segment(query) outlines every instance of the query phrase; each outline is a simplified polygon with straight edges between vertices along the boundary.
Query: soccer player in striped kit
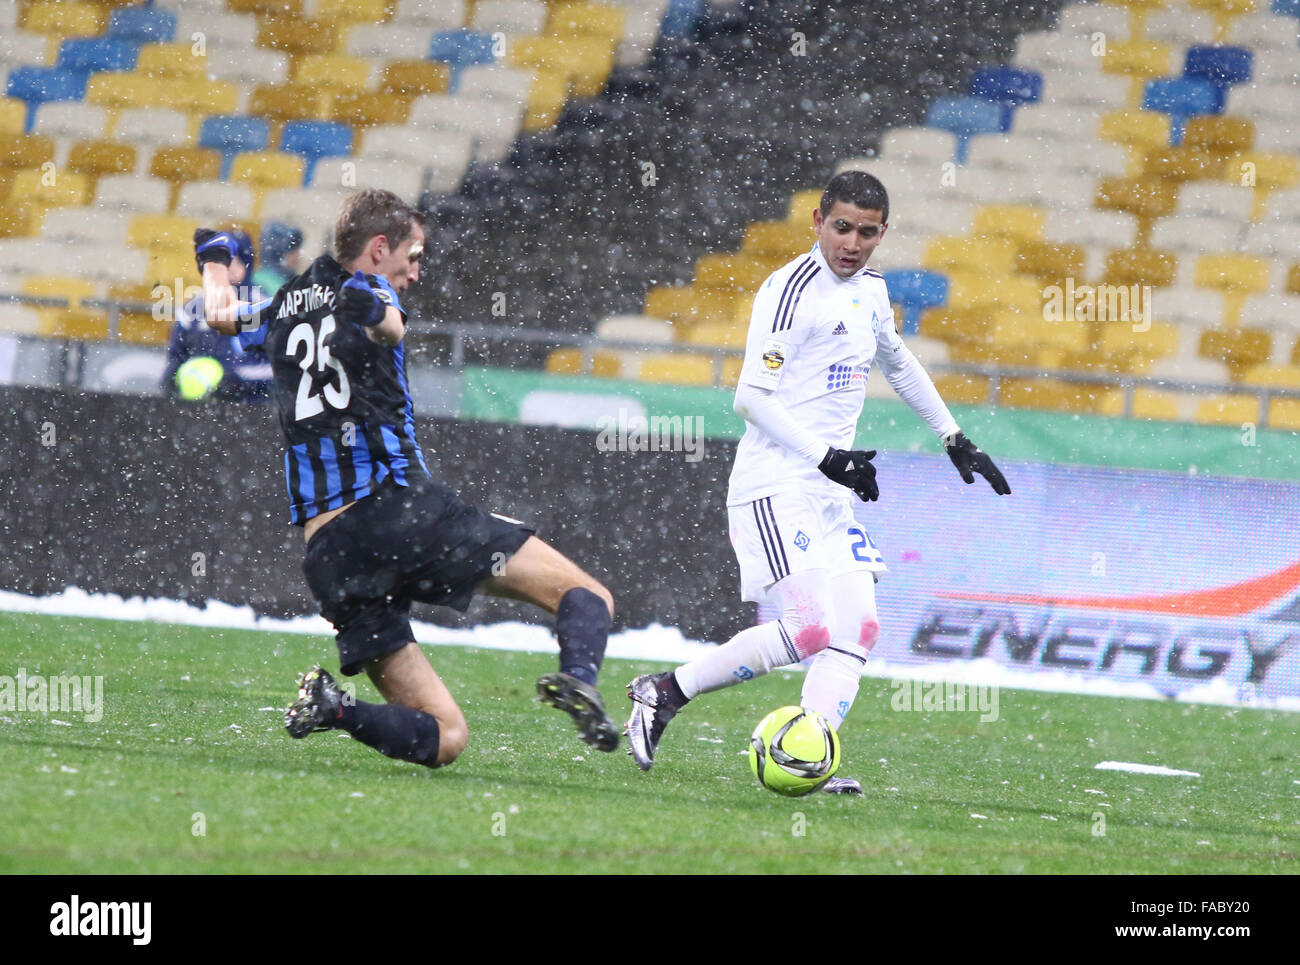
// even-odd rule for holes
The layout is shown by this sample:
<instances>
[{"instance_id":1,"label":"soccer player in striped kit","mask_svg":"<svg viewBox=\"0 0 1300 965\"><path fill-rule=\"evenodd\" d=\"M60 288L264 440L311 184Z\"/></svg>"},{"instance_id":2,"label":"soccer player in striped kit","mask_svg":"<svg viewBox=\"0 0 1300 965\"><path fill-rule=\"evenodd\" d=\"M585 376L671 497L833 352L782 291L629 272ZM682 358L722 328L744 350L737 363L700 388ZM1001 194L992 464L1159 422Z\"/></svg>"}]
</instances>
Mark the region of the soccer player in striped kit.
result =
<instances>
[{"instance_id":1,"label":"soccer player in striped kit","mask_svg":"<svg viewBox=\"0 0 1300 965\"><path fill-rule=\"evenodd\" d=\"M324 254L267 300L254 305L238 301L227 270L235 250L231 236L200 228L195 237L209 325L265 352L274 370L273 396L285 440L284 464L292 523L302 527L307 544L304 573L323 614L336 626L342 674L367 673L387 704L346 699L329 674L318 666L300 677L299 696L286 712L286 727L294 738L335 727L389 756L432 767L451 763L465 748L469 734L462 712L412 636L408 610L413 600L466 610L475 591L528 601L555 614L561 668L537 681L540 696L573 718L584 741L605 752L616 748L619 736L595 686L613 613L613 597L603 586L534 534L531 526L466 505L446 486L430 478L415 432L404 354L405 315L398 295L417 279L424 234L415 212L390 191L366 190L345 200L335 231L336 258Z\"/></svg>"},{"instance_id":2,"label":"soccer player in striped kit","mask_svg":"<svg viewBox=\"0 0 1300 965\"><path fill-rule=\"evenodd\" d=\"M733 407L748 423L737 450L728 492L729 531L741 572L743 599L776 604L780 619L744 630L716 650L671 672L639 676L628 686L633 708L626 728L631 753L641 770L649 770L666 724L690 699L813 656L802 691L801 706L818 711L838 730L856 698L862 668L879 635L874 584L886 567L879 552L853 514L853 499L877 500L873 451L851 450L865 396L865 382L873 364L905 402L934 430L966 483L981 473L999 495L1011 489L991 459L964 437L926 372L898 335L884 279L865 264L886 233L890 201L882 184L867 172L848 170L831 179L812 218L818 244L771 275L755 296L745 356ZM833 777L822 789L837 793L862 793L857 780Z\"/></svg>"}]
</instances>

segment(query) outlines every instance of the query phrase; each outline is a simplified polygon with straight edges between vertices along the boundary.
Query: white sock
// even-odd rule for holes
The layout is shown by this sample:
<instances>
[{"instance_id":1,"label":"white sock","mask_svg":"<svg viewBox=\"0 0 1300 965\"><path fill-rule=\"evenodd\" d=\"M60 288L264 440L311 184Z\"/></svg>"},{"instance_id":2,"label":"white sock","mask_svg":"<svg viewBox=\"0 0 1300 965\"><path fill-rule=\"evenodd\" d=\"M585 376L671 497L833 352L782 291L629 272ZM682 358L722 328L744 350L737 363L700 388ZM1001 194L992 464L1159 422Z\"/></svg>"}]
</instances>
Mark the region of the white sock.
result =
<instances>
[{"instance_id":1,"label":"white sock","mask_svg":"<svg viewBox=\"0 0 1300 965\"><path fill-rule=\"evenodd\" d=\"M674 672L678 684L685 696L689 699L701 694L725 688L766 674L776 667L792 664L798 660L788 633L784 632L782 621L777 620L742 630L729 641L703 656L680 667Z\"/></svg>"},{"instance_id":2,"label":"white sock","mask_svg":"<svg viewBox=\"0 0 1300 965\"><path fill-rule=\"evenodd\" d=\"M831 647L822 651L815 656L807 673L801 696L801 706L819 712L838 732L857 695L864 659L854 654L833 648L837 645L832 643Z\"/></svg>"}]
</instances>

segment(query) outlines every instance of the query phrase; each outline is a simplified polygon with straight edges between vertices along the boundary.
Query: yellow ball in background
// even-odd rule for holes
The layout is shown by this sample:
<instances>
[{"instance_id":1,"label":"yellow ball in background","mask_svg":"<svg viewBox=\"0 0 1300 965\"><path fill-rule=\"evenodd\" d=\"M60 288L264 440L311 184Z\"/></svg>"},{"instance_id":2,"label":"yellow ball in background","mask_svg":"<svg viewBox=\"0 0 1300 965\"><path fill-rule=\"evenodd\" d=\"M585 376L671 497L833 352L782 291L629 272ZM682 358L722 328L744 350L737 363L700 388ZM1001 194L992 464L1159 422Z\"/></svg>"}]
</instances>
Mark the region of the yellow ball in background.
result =
<instances>
[{"instance_id":1,"label":"yellow ball in background","mask_svg":"<svg viewBox=\"0 0 1300 965\"><path fill-rule=\"evenodd\" d=\"M180 397L187 401L197 401L205 398L212 394L220 384L224 374L224 368L219 360L210 356L203 356L190 359L181 365L177 370L174 378Z\"/></svg>"}]
</instances>

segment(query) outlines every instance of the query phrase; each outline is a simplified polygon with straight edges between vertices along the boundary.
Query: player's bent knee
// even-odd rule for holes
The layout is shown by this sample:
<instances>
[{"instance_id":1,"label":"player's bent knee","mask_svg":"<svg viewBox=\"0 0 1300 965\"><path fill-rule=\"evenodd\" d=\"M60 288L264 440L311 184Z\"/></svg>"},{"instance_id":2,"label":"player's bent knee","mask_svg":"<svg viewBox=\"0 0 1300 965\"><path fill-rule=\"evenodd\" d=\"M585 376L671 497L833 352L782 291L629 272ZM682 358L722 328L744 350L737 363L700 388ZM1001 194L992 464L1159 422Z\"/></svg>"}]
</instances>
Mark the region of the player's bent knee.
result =
<instances>
[{"instance_id":1,"label":"player's bent knee","mask_svg":"<svg viewBox=\"0 0 1300 965\"><path fill-rule=\"evenodd\" d=\"M880 634L880 625L875 619L867 619L862 621L860 628L858 644L865 650L870 651L876 643Z\"/></svg>"},{"instance_id":2,"label":"player's bent knee","mask_svg":"<svg viewBox=\"0 0 1300 965\"><path fill-rule=\"evenodd\" d=\"M799 658L803 659L816 654L824 650L829 646L831 639L831 631L824 623L816 622L801 628L794 636L794 645Z\"/></svg>"},{"instance_id":3,"label":"player's bent knee","mask_svg":"<svg viewBox=\"0 0 1300 965\"><path fill-rule=\"evenodd\" d=\"M461 722L440 729L440 738L436 766L440 767L452 763L464 752L468 744L468 727Z\"/></svg>"}]
</instances>

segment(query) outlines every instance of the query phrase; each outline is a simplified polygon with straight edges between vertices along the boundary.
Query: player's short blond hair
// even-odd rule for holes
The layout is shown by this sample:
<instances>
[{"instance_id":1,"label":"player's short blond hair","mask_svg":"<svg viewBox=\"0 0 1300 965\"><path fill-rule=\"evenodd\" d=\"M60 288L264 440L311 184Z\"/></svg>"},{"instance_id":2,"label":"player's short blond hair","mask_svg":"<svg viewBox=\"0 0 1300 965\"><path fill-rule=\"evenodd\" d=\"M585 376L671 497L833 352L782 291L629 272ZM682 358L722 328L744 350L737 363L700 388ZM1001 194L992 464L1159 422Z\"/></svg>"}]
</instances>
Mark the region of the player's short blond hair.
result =
<instances>
[{"instance_id":1,"label":"player's short blond hair","mask_svg":"<svg viewBox=\"0 0 1300 965\"><path fill-rule=\"evenodd\" d=\"M413 226L419 217L415 210L394 193L381 189L366 189L349 196L342 205L335 228L335 246L337 259L342 262L352 261L360 256L369 241L376 236L385 236L390 247L397 247L413 234Z\"/></svg>"}]
</instances>

